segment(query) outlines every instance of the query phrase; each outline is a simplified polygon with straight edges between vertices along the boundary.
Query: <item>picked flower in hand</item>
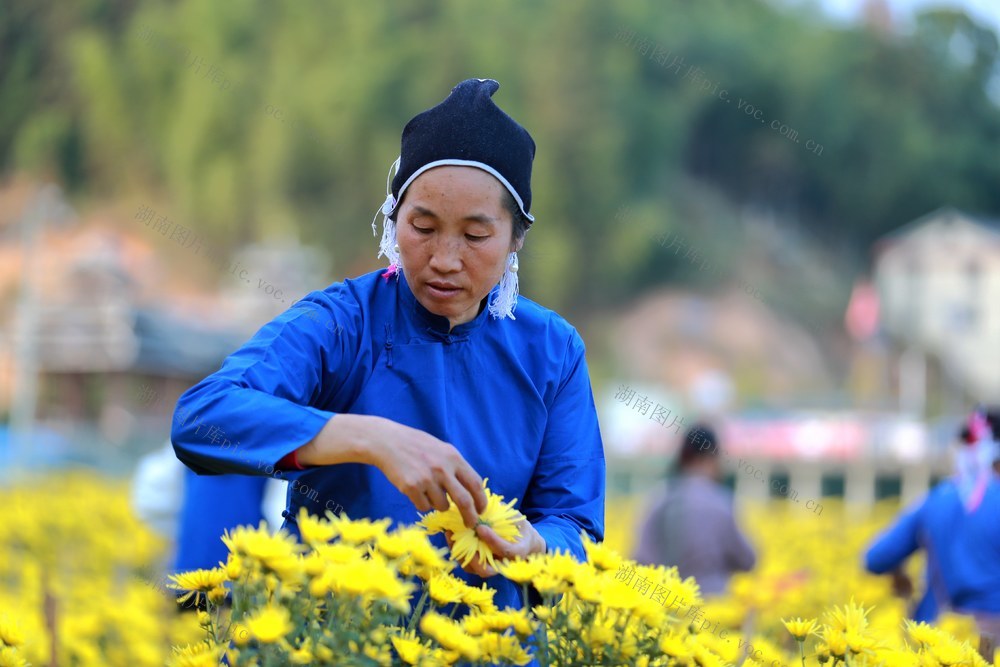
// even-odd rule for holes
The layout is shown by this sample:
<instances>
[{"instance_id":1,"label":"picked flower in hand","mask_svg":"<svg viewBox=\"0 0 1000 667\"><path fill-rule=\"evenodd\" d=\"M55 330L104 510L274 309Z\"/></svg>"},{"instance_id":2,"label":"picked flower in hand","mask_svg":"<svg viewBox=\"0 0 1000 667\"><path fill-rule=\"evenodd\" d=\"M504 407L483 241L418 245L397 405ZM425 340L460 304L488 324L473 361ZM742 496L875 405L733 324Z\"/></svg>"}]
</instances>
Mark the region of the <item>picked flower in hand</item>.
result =
<instances>
[{"instance_id":1,"label":"picked flower in hand","mask_svg":"<svg viewBox=\"0 0 1000 667\"><path fill-rule=\"evenodd\" d=\"M452 556L465 567L478 555L481 562L495 568L496 564L490 547L478 537L475 527L470 528L465 525L458 507L449 496L449 509L445 511L432 511L422 518L421 523L430 535L446 531L451 533L453 541ZM479 516L478 523L489 527L500 537L509 542L515 542L521 535L518 525L526 517L513 507L516 503L517 499L504 503L503 497L492 493L486 486L488 479L482 483L487 499L487 506Z\"/></svg>"}]
</instances>

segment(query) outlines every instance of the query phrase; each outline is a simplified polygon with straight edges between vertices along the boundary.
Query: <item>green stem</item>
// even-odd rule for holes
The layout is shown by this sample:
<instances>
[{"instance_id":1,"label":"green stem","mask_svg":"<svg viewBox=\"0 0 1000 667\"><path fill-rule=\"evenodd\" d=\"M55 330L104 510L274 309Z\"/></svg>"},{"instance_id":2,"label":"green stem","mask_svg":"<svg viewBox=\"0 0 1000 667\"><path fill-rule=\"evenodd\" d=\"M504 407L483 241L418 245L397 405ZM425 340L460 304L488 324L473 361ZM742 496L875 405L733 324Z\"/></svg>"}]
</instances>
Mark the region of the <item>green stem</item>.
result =
<instances>
[{"instance_id":1,"label":"green stem","mask_svg":"<svg viewBox=\"0 0 1000 667\"><path fill-rule=\"evenodd\" d=\"M425 587L419 600L417 606L414 610L409 623L407 627L407 631L413 631L417 621L421 614L426 601L429 595L428 588Z\"/></svg>"},{"instance_id":2,"label":"green stem","mask_svg":"<svg viewBox=\"0 0 1000 667\"><path fill-rule=\"evenodd\" d=\"M798 642L800 648L800 652L802 667L806 667L805 661L804 646L804 639L800 639Z\"/></svg>"},{"instance_id":3,"label":"green stem","mask_svg":"<svg viewBox=\"0 0 1000 667\"><path fill-rule=\"evenodd\" d=\"M542 650L544 646L543 654L545 662L542 663L542 667L547 667L548 663L547 638L547 626L543 623L539 622L540 628L535 631L535 644L537 649ZM529 600L528 581L523 581L521 586L523 605L529 617L531 617L532 613Z\"/></svg>"}]
</instances>

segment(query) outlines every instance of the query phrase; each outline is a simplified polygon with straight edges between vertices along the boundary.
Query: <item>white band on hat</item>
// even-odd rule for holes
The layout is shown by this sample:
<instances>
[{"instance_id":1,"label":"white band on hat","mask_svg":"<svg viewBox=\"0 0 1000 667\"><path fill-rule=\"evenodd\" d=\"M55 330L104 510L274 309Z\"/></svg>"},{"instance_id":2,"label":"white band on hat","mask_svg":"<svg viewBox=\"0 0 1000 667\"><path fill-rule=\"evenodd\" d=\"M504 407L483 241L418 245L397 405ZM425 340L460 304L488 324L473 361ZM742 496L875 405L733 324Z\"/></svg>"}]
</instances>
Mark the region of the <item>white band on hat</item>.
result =
<instances>
[{"instance_id":1,"label":"white band on hat","mask_svg":"<svg viewBox=\"0 0 1000 667\"><path fill-rule=\"evenodd\" d=\"M390 214L394 214L398 205L398 201L402 200L404 192L414 179L429 169L440 166L469 166L478 168L488 172L499 180L513 196L521 212L530 222L534 222L534 216L526 212L521 198L513 186L497 171L493 167L478 161L455 159L444 159L428 163L419 168L404 182L399 191L399 197Z\"/></svg>"}]
</instances>

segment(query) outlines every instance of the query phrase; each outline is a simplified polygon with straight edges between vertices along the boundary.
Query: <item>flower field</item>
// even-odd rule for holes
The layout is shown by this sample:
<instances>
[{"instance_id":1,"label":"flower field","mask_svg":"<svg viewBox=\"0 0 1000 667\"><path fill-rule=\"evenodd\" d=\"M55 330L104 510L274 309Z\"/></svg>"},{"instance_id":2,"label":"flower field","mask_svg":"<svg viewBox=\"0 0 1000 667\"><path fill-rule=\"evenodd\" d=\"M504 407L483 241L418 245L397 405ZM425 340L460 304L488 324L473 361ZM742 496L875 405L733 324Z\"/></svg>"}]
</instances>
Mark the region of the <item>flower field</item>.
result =
<instances>
[{"instance_id":1,"label":"flower field","mask_svg":"<svg viewBox=\"0 0 1000 667\"><path fill-rule=\"evenodd\" d=\"M895 511L889 505L858 514L828 501L821 517L784 502L749 509L746 522L761 558L756 572L735 577L726 597L702 601L696 581L679 579L674 569L641 567L622 559L634 541L636 500L616 501L607 514L615 517L604 544L587 544L588 564L557 554L498 566L503 576L538 593L543 601L529 612L495 609L491 589L470 587L452 573L457 565L452 555L431 545L424 525L388 531L382 522L300 517L304 545L257 527L240 527L226 536L230 558L217 568L179 575L175 585L206 602L207 612L179 613L170 597L150 582L166 546L131 515L124 483L78 474L37 479L0 492L5 518L0 528L0 665L116 666L121 665L216 665L224 654L231 665L385 665L526 664L532 655L543 665L850 665L987 665L977 654L974 625L960 617L945 618L938 628L905 623L905 604L891 595L888 581L864 574L860 565L865 545ZM232 610L219 605L231 588ZM472 610L465 616L454 614L459 603ZM470 554L476 544L461 547Z\"/></svg>"}]
</instances>

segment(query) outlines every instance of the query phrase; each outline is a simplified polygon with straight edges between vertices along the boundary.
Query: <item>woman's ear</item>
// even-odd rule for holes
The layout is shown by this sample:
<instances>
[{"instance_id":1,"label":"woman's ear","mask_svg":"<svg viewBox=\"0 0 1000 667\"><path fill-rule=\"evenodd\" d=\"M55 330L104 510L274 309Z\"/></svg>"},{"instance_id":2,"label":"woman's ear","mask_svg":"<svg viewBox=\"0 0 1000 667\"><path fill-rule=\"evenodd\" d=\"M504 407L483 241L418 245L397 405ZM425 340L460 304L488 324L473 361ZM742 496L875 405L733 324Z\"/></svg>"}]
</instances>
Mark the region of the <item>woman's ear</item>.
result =
<instances>
[{"instance_id":1,"label":"woman's ear","mask_svg":"<svg viewBox=\"0 0 1000 667\"><path fill-rule=\"evenodd\" d=\"M517 252L521 250L523 246L524 242L524 237L522 236L521 238L516 240L513 245L512 252Z\"/></svg>"}]
</instances>

